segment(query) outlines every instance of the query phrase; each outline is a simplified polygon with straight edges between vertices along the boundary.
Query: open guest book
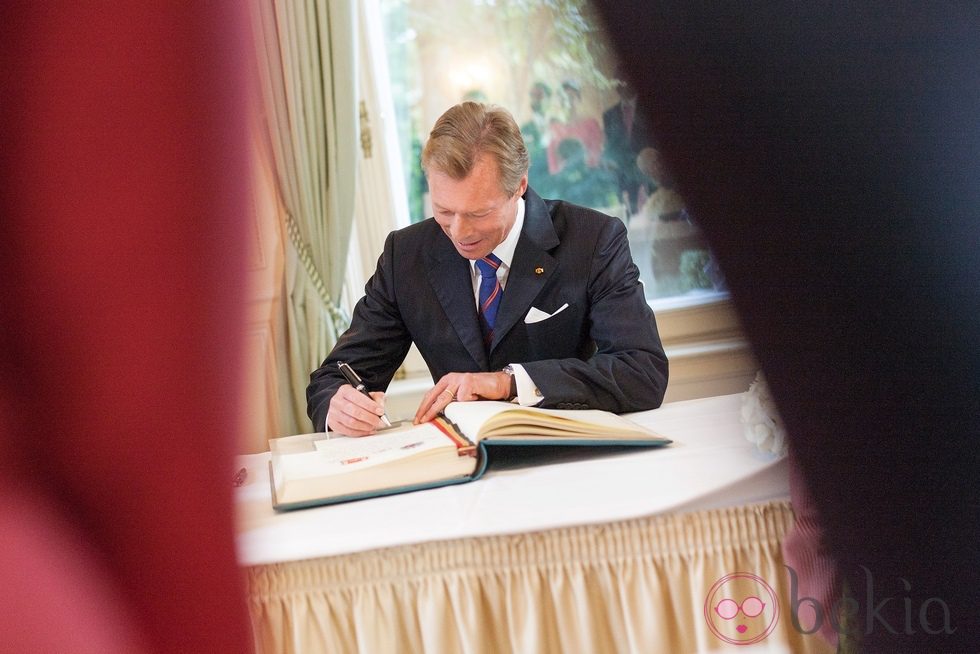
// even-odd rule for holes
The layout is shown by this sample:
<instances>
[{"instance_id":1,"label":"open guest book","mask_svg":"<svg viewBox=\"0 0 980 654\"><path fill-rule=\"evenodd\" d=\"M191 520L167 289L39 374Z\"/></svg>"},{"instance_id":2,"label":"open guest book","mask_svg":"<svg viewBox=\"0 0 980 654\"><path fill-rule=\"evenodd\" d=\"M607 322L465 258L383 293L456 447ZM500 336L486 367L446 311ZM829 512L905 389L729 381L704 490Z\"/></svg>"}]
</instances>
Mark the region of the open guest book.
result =
<instances>
[{"instance_id":1,"label":"open guest book","mask_svg":"<svg viewBox=\"0 0 980 654\"><path fill-rule=\"evenodd\" d=\"M671 441L615 414L597 410L557 410L526 407L500 401L451 402L439 418L424 424L398 423L371 436L356 438L327 433L304 434L270 440L270 461L273 507L280 511L355 500L473 481L484 475L493 445L644 446L664 446Z\"/></svg>"}]
</instances>

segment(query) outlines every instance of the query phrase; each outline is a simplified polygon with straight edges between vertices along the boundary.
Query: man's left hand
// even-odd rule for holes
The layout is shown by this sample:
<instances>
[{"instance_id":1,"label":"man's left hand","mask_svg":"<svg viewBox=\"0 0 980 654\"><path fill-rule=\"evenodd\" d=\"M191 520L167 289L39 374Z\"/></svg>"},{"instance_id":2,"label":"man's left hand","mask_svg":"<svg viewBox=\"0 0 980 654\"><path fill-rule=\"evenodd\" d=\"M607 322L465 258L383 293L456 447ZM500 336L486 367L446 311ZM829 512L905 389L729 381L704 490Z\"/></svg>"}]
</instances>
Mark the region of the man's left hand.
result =
<instances>
[{"instance_id":1,"label":"man's left hand","mask_svg":"<svg viewBox=\"0 0 980 654\"><path fill-rule=\"evenodd\" d=\"M433 419L452 401L493 400L507 400L511 398L511 375L504 372L488 372L486 373L449 373L442 377L424 397L415 415L414 424L419 424Z\"/></svg>"}]
</instances>

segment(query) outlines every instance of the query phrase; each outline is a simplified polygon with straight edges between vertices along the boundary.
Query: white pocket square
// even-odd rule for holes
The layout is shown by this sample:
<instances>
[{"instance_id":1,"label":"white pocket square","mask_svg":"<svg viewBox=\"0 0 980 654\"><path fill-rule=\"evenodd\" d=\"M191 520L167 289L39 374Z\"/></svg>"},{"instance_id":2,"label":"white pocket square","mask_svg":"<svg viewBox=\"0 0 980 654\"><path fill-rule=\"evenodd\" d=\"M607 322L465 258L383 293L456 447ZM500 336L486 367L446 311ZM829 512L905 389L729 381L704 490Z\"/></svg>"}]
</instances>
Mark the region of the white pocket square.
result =
<instances>
[{"instance_id":1,"label":"white pocket square","mask_svg":"<svg viewBox=\"0 0 980 654\"><path fill-rule=\"evenodd\" d=\"M531 324L540 322L548 319L558 314L568 307L568 303L565 303L557 310L550 314L535 307L531 307L524 319L525 324Z\"/></svg>"}]
</instances>

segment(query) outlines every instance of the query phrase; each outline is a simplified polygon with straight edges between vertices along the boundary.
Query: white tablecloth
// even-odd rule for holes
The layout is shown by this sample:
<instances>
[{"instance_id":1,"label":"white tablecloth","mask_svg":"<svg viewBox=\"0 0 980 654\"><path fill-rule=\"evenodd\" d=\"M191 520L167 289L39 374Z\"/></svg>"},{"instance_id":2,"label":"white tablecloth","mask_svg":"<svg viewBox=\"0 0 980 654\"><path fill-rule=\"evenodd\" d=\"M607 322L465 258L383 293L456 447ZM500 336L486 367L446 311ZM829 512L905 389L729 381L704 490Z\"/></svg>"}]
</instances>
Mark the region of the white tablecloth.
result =
<instances>
[{"instance_id":1,"label":"white tablecloth","mask_svg":"<svg viewBox=\"0 0 980 654\"><path fill-rule=\"evenodd\" d=\"M590 452L588 447L536 457L536 465L521 466L509 458L505 465L490 468L483 479L460 485L279 514L271 509L267 453L239 457L239 464L248 468L247 484L237 489L239 562L245 566L300 560L438 540L528 532L567 526L597 524L665 513L736 506L789 497L786 461L759 452L743 437L740 419L741 394L667 404L659 409L630 415L633 420L674 440L674 444L662 449Z\"/></svg>"}]
</instances>

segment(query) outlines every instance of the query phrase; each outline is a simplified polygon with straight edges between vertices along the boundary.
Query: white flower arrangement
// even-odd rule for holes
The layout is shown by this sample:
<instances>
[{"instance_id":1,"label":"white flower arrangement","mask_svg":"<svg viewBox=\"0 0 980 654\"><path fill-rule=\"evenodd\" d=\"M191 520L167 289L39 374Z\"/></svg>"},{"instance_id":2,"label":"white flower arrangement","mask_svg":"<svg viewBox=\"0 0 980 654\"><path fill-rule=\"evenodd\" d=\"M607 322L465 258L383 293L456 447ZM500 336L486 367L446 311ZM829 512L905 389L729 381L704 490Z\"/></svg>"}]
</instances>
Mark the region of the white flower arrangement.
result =
<instances>
[{"instance_id":1,"label":"white flower arrangement","mask_svg":"<svg viewBox=\"0 0 980 654\"><path fill-rule=\"evenodd\" d=\"M768 386L760 370L748 390L743 395L741 411L741 420L746 438L755 445L760 451L782 456L786 454L788 447L785 428L772 397Z\"/></svg>"}]
</instances>

